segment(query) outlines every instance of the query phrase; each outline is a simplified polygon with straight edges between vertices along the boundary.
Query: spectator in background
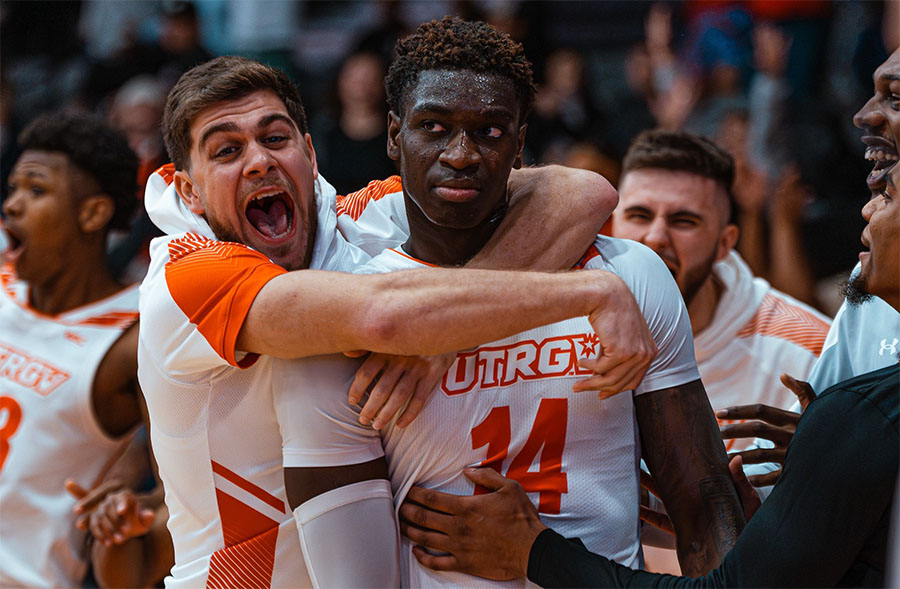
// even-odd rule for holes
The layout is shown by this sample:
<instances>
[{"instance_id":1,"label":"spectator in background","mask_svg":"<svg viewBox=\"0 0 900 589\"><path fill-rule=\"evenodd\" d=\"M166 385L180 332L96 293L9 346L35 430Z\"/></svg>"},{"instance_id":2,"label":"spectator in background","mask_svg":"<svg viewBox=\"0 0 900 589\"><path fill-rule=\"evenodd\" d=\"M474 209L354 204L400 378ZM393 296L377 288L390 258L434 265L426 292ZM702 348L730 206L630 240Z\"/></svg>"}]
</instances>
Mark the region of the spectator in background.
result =
<instances>
[{"instance_id":1,"label":"spectator in background","mask_svg":"<svg viewBox=\"0 0 900 589\"><path fill-rule=\"evenodd\" d=\"M384 90L385 63L378 53L363 51L352 54L341 66L335 82L335 98L329 102L333 110L318 117L313 122L312 133L315 140L317 158L320 165L329 171L329 179L339 194L348 194L363 187L373 178L385 178L395 173L393 162L386 156L385 147L387 140L387 108Z\"/></svg>"},{"instance_id":2,"label":"spectator in background","mask_svg":"<svg viewBox=\"0 0 900 589\"><path fill-rule=\"evenodd\" d=\"M526 148L536 160L542 163L563 161L565 150L577 141L590 136L598 116L589 96L585 79L585 66L582 54L573 49L557 49L548 56L544 71L544 81L539 87L529 125Z\"/></svg>"},{"instance_id":3,"label":"spectator in background","mask_svg":"<svg viewBox=\"0 0 900 589\"><path fill-rule=\"evenodd\" d=\"M119 89L114 98L108 115L109 123L123 133L139 160L138 179L139 189L134 198L142 200L146 180L151 173L168 161L160 129L160 125L167 92L167 88L153 76L144 74L131 79ZM161 233L150 221L143 206L137 208L137 214L126 231L112 232L109 247L109 267L115 277L139 282L145 275L149 262L149 240Z\"/></svg>"}]
</instances>

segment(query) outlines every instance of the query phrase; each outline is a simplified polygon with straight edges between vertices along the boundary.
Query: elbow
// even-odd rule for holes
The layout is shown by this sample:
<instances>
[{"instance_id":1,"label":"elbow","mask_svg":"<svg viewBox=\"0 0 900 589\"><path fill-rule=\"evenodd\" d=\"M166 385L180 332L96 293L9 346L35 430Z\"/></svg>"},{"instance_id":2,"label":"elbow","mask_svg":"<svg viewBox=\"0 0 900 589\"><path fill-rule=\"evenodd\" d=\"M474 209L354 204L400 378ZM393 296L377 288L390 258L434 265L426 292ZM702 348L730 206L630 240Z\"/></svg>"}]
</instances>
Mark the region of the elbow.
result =
<instances>
[{"instance_id":1,"label":"elbow","mask_svg":"<svg viewBox=\"0 0 900 589\"><path fill-rule=\"evenodd\" d=\"M618 203L619 198L616 190L608 180L603 176L594 172L584 170L580 170L582 178L579 185L582 187L582 197L585 203L592 213L600 212L605 220L610 216Z\"/></svg>"}]
</instances>

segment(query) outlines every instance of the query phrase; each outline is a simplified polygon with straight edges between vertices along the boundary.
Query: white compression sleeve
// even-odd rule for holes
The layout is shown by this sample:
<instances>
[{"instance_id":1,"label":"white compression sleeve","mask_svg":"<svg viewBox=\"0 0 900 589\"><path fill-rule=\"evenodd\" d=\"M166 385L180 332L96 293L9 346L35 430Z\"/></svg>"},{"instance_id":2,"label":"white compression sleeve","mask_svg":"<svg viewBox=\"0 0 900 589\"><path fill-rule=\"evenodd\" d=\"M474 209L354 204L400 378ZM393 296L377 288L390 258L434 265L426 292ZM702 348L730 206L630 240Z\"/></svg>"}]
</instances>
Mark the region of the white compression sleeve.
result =
<instances>
[{"instance_id":1,"label":"white compression sleeve","mask_svg":"<svg viewBox=\"0 0 900 589\"><path fill-rule=\"evenodd\" d=\"M301 504L293 512L298 528L303 555L313 584L316 588L347 587L400 587L400 560L399 529L395 514L389 481L382 479L373 479L347 485L319 495Z\"/></svg>"}]
</instances>

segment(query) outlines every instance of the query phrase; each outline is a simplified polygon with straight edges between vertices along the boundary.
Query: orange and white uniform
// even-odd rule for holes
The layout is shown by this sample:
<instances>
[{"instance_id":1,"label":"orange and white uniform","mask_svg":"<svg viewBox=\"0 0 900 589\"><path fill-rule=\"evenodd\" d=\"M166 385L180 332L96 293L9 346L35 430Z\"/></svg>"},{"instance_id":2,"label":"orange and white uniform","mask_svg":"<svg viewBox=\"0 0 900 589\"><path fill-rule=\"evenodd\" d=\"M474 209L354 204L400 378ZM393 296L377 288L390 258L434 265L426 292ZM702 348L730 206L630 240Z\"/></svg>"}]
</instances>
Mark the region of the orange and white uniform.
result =
<instances>
[{"instance_id":1,"label":"orange and white uniform","mask_svg":"<svg viewBox=\"0 0 900 589\"><path fill-rule=\"evenodd\" d=\"M276 410L279 393L290 387L302 395L302 383L277 384L272 358L242 353L234 348L237 335L255 296L269 279L286 271L261 254L244 245L216 240L203 219L192 214L183 205L169 182L171 169L163 169L149 178L145 203L154 222L168 234L151 242L151 265L141 288L141 326L139 348L139 377L151 418L151 441L165 488L176 562L166 582L166 587L305 587L311 583L301 554L297 529L284 491L282 441L292 422ZM326 270L349 271L367 256L337 235L333 189L320 177L317 181L318 228L311 267ZM346 406L346 388L341 396Z\"/></svg>"},{"instance_id":2,"label":"orange and white uniform","mask_svg":"<svg viewBox=\"0 0 900 589\"><path fill-rule=\"evenodd\" d=\"M599 341L585 318L573 319L529 331L461 353L417 419L402 430L391 423L381 431L397 506L412 486L418 485L462 495L478 492L461 471L468 466L487 465L520 482L538 507L544 521L568 537L577 536L591 549L630 566L640 566L638 505L639 491L639 441L632 396L683 384L698 379L688 315L671 275L653 251L633 242L599 236L584 261L584 267L610 270L621 276L634 293L660 351L639 388L599 403L594 393L573 394L572 383L588 374L577 366L578 358L597 354ZM404 539L402 549L404 586L495 586L499 583L455 573L439 573L422 567L411 553L411 544ZM294 448L295 466L322 466L312 461L330 453L337 457L347 451L348 435L330 436L325 431L306 440L307 448ZM360 271L385 272L428 266L395 248L378 255ZM396 217L403 209L402 193L392 193L351 213L359 220ZM314 399L304 398L304 406L341 424L343 409L335 395L323 390ZM370 440L361 437L358 444L365 449ZM528 583L522 579L508 584L515 587ZM302 464L303 451L309 453L308 463Z\"/></svg>"},{"instance_id":3,"label":"orange and white uniform","mask_svg":"<svg viewBox=\"0 0 900 589\"><path fill-rule=\"evenodd\" d=\"M785 372L801 380L806 379L822 350L831 322L827 317L809 306L773 288L764 279L753 276L749 268L736 252L732 251L728 257L714 265L713 273L724 288L710 325L695 336L695 352L701 376L712 406L716 410L731 406L758 403L788 409L797 401L795 395L780 383L780 375ZM751 442L751 438L726 441L728 451L744 450Z\"/></svg>"},{"instance_id":4,"label":"orange and white uniform","mask_svg":"<svg viewBox=\"0 0 900 589\"><path fill-rule=\"evenodd\" d=\"M86 489L95 486L128 441L128 436L113 440L103 431L93 412L92 393L96 370L114 342L137 320L138 291L135 285L106 298L55 316L42 315L28 306L28 285L16 279L10 266L0 270L0 587L25 586L81 586L86 570L85 534L75 529L72 510L77 500L64 490L64 479L71 478Z\"/></svg>"}]
</instances>

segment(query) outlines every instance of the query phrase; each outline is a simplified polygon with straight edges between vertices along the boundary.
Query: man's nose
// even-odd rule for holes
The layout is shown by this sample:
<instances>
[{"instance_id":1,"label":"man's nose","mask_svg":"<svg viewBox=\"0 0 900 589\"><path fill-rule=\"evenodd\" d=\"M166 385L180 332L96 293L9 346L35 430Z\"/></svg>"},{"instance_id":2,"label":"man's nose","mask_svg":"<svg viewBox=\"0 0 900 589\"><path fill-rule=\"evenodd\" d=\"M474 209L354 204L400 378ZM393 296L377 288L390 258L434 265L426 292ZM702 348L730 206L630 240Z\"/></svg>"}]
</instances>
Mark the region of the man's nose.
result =
<instances>
[{"instance_id":1,"label":"man's nose","mask_svg":"<svg viewBox=\"0 0 900 589\"><path fill-rule=\"evenodd\" d=\"M670 244L670 240L668 234L668 228L664 219L658 218L653 221L649 225L642 241L644 244L658 252L667 248Z\"/></svg>"},{"instance_id":2,"label":"man's nose","mask_svg":"<svg viewBox=\"0 0 900 589\"><path fill-rule=\"evenodd\" d=\"M873 96L865 104L853 117L853 122L855 126L862 129L867 127L871 128L881 126L884 122L884 117L880 110L876 107L877 97Z\"/></svg>"},{"instance_id":3,"label":"man's nose","mask_svg":"<svg viewBox=\"0 0 900 589\"><path fill-rule=\"evenodd\" d=\"M439 157L440 162L455 169L461 170L480 163L481 157L479 152L475 143L466 131L459 131L441 153Z\"/></svg>"},{"instance_id":4,"label":"man's nose","mask_svg":"<svg viewBox=\"0 0 900 589\"><path fill-rule=\"evenodd\" d=\"M269 149L254 142L245 147L247 155L244 168L244 176L249 177L263 176L276 167L276 161Z\"/></svg>"}]
</instances>

